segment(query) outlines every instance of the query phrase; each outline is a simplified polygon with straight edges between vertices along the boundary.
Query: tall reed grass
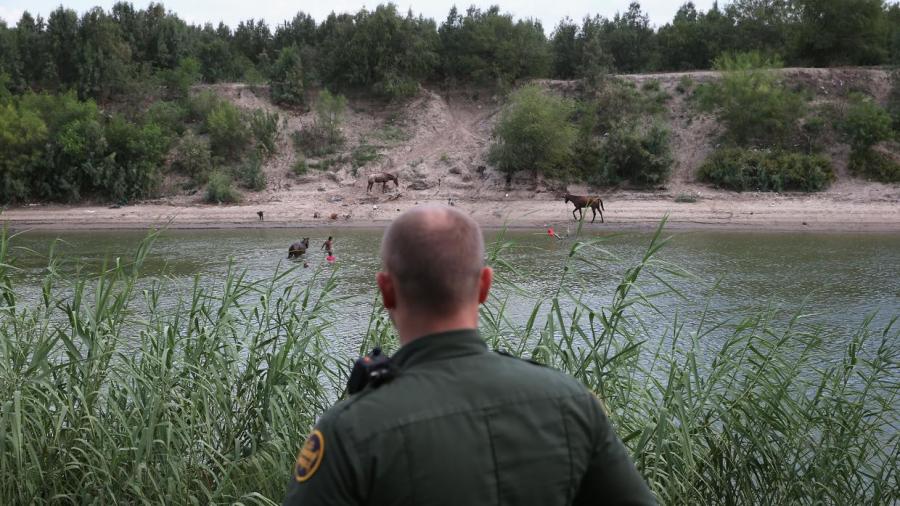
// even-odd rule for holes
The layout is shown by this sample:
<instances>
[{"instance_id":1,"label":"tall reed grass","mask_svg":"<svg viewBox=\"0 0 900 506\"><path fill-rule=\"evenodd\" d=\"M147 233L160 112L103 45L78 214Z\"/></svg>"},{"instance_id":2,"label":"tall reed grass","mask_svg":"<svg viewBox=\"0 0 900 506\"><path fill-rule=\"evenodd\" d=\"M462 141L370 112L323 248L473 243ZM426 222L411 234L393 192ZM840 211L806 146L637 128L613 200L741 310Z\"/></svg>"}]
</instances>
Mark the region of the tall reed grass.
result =
<instances>
[{"instance_id":1,"label":"tall reed grass","mask_svg":"<svg viewBox=\"0 0 900 506\"><path fill-rule=\"evenodd\" d=\"M295 283L290 267L262 280L249 280L240 270L231 269L216 291L205 290L197 278L173 306L161 304L162 295L180 291L171 280L142 278L141 269L156 236L151 233L129 261L114 259L97 273L66 274L60 259L50 255L37 299L23 300L12 248L16 238L0 233L0 504L166 503L171 504L245 503L268 504L280 502L295 453L316 417L340 395L348 372L349 358L334 355L328 326L340 316L339 270L321 270L306 284ZM515 268L502 260L509 243L501 239L491 246L489 260L497 269L498 289L482 310L482 332L491 346L532 357L574 375L604 400L610 415L655 494L666 504L893 504L898 500L898 333L893 320L884 329L871 329L869 320L844 340L844 355L827 366L821 359L825 344L823 330L805 325L801 313L783 325L771 311L724 321L701 320L690 327L674 313L664 337L644 325L641 316L656 310L655 296L694 297L678 290L677 278L690 275L656 258L665 243L659 227L642 260L626 271L610 303L602 308L581 296L586 282L572 266L610 256L600 239L574 240L554 296L535 303L526 322L509 317L509 295L518 289L507 276ZM396 339L386 315L375 300L360 352L375 344L396 348ZM700 345L708 340L721 344L712 352Z\"/></svg>"}]
</instances>

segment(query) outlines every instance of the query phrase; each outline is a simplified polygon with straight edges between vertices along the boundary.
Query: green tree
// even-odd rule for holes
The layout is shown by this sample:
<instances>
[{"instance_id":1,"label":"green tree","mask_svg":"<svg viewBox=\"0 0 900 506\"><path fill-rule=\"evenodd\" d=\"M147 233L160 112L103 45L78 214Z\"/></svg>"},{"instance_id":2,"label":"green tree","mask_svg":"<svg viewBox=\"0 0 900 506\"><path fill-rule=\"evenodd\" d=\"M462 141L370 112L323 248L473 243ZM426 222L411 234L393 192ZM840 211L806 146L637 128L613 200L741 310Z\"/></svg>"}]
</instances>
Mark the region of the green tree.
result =
<instances>
[{"instance_id":1,"label":"green tree","mask_svg":"<svg viewBox=\"0 0 900 506\"><path fill-rule=\"evenodd\" d=\"M577 43L578 27L570 18L566 17L558 24L551 37L550 43L552 48L554 72L555 77L563 79L571 79L576 77L579 64L579 57L577 49Z\"/></svg>"},{"instance_id":2,"label":"green tree","mask_svg":"<svg viewBox=\"0 0 900 506\"><path fill-rule=\"evenodd\" d=\"M778 67L779 63L754 52L735 55L724 55L716 60L715 69L722 71L721 81L701 86L698 90L701 106L714 111L726 129L725 138L738 146L789 146L798 134L799 122L805 111L805 102L800 94L789 89L779 82L772 70Z\"/></svg>"},{"instance_id":3,"label":"green tree","mask_svg":"<svg viewBox=\"0 0 900 506\"><path fill-rule=\"evenodd\" d=\"M50 53L49 57L53 63L57 79L56 86L64 88L77 87L79 74L78 59L78 43L79 25L77 13L73 10L60 7L51 13L48 19L46 34Z\"/></svg>"},{"instance_id":4,"label":"green tree","mask_svg":"<svg viewBox=\"0 0 900 506\"><path fill-rule=\"evenodd\" d=\"M869 65L882 63L887 57L887 43L888 31L883 0L792 0L799 15L799 22L795 31L796 56L800 61L810 63L816 66L847 64Z\"/></svg>"},{"instance_id":5,"label":"green tree","mask_svg":"<svg viewBox=\"0 0 900 506\"><path fill-rule=\"evenodd\" d=\"M639 2L632 2L625 13L617 13L611 21L604 23L603 34L605 45L612 57L617 70L623 72L636 72L652 69L656 63L656 44L655 33L650 25L648 15L642 11Z\"/></svg>"},{"instance_id":6,"label":"green tree","mask_svg":"<svg viewBox=\"0 0 900 506\"><path fill-rule=\"evenodd\" d=\"M301 105L304 101L304 76L299 51L294 45L283 48L272 68L270 80L270 93L274 102L291 106Z\"/></svg>"},{"instance_id":7,"label":"green tree","mask_svg":"<svg viewBox=\"0 0 900 506\"><path fill-rule=\"evenodd\" d=\"M866 95L855 93L850 96L850 104L847 110L846 116L842 122L842 129L849 139L851 146L854 150L862 150L867 149L877 143L892 138L892 119L886 110L882 108Z\"/></svg>"},{"instance_id":8,"label":"green tree","mask_svg":"<svg viewBox=\"0 0 900 506\"><path fill-rule=\"evenodd\" d=\"M29 110L20 110L12 103L0 104L0 174L0 203L6 204L12 202L29 199L31 187L31 173L34 165L41 159L48 133L46 126L38 114Z\"/></svg>"},{"instance_id":9,"label":"green tree","mask_svg":"<svg viewBox=\"0 0 900 506\"><path fill-rule=\"evenodd\" d=\"M411 12L404 16L399 15L395 4L378 5L374 11L361 10L354 16L330 15L320 29L320 46L321 76L324 83L333 89L353 87L369 89L379 95L389 99L408 96L416 92L420 82L431 76L437 62L437 37L433 20L420 17L414 17Z\"/></svg>"},{"instance_id":10,"label":"green tree","mask_svg":"<svg viewBox=\"0 0 900 506\"><path fill-rule=\"evenodd\" d=\"M210 136L212 154L232 160L237 159L247 146L250 139L250 134L239 109L230 103L226 102L221 102L213 108L206 120L206 126Z\"/></svg>"},{"instance_id":11,"label":"green tree","mask_svg":"<svg viewBox=\"0 0 900 506\"><path fill-rule=\"evenodd\" d=\"M78 61L79 67L79 96L105 99L120 92L125 88L131 56L129 47L125 42L118 26L101 8L97 7L88 11L82 16L79 37Z\"/></svg>"},{"instance_id":12,"label":"green tree","mask_svg":"<svg viewBox=\"0 0 900 506\"><path fill-rule=\"evenodd\" d=\"M191 86L199 82L202 76L200 61L192 57L187 57L180 60L176 68L169 70L163 71L163 79L170 97L175 98L184 98L188 96Z\"/></svg>"},{"instance_id":13,"label":"green tree","mask_svg":"<svg viewBox=\"0 0 900 506\"><path fill-rule=\"evenodd\" d=\"M330 93L327 89L320 91L315 108L317 117L316 122L318 128L322 130L327 142L331 145L339 145L342 141L340 127L344 115L346 110L347 103L346 99L343 95Z\"/></svg>"},{"instance_id":14,"label":"green tree","mask_svg":"<svg viewBox=\"0 0 900 506\"><path fill-rule=\"evenodd\" d=\"M201 66L201 73L204 81L210 83L223 81L235 78L239 73L239 69L236 67L234 58L226 40L216 37L201 44L198 56Z\"/></svg>"},{"instance_id":15,"label":"green tree","mask_svg":"<svg viewBox=\"0 0 900 506\"><path fill-rule=\"evenodd\" d=\"M569 120L574 108L572 101L547 93L535 85L528 85L511 94L508 103L502 112L494 130L495 142L490 149L489 158L500 170L509 174L523 170L531 170L536 175L557 176L562 175L566 164L570 160L572 149L576 136L576 130Z\"/></svg>"},{"instance_id":16,"label":"green tree","mask_svg":"<svg viewBox=\"0 0 900 506\"><path fill-rule=\"evenodd\" d=\"M472 81L485 84L508 84L520 79L547 76L552 71L553 57L541 24L533 20L513 20L512 14L501 14L498 6L492 6L486 12L474 7L468 9L465 16L460 15L454 6L447 19L439 28L441 68L444 77L459 81Z\"/></svg>"},{"instance_id":17,"label":"green tree","mask_svg":"<svg viewBox=\"0 0 900 506\"><path fill-rule=\"evenodd\" d=\"M205 180L211 167L211 155L209 143L189 130L178 142L173 151L171 166L174 170L191 177L196 183Z\"/></svg>"}]
</instances>

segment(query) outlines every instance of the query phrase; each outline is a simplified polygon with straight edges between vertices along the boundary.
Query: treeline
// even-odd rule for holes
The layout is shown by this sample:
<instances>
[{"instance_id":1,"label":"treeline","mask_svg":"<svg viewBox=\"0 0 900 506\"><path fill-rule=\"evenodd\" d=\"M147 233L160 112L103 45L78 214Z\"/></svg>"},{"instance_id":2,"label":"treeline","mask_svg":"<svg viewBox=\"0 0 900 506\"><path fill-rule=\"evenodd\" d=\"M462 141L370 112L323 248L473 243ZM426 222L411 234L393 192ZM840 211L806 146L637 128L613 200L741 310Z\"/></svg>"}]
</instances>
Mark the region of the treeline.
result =
<instances>
[{"instance_id":1,"label":"treeline","mask_svg":"<svg viewBox=\"0 0 900 506\"><path fill-rule=\"evenodd\" d=\"M158 3L139 11L131 3L116 3L108 12L97 6L81 15L61 6L44 18L26 13L14 25L0 24L0 69L11 92L75 90L80 98L102 100L133 94L168 78L187 61L205 82L231 81L288 83L287 102L295 101L304 86L317 85L337 89L358 88L387 97L407 96L422 82L505 84L533 77L580 78L606 72L707 69L720 54L754 51L778 58L788 65L876 65L900 61L900 6L880 0L736 0L723 7L715 5L705 13L689 2L680 8L672 21L656 29L638 3L612 17L586 16L580 23L566 18L549 31L536 20L514 18L497 7L460 11L453 7L443 22L399 12L392 3L352 14L332 14L320 23L304 12L273 28L264 21L252 19L240 23L233 29L223 24L190 25Z\"/></svg>"}]
</instances>

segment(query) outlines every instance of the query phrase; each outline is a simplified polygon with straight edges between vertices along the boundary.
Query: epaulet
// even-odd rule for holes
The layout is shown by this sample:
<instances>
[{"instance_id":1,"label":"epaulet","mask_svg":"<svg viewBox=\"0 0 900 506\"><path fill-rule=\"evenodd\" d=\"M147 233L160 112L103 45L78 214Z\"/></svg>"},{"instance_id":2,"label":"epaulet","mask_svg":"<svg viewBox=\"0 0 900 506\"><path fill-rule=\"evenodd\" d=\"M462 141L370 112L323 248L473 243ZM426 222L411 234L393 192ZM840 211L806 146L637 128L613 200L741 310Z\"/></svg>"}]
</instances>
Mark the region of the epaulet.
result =
<instances>
[{"instance_id":1,"label":"epaulet","mask_svg":"<svg viewBox=\"0 0 900 506\"><path fill-rule=\"evenodd\" d=\"M529 358L523 358L512 354L505 350L498 349L494 352L502 356L519 360L524 361L537 366L545 367L545 365L533 359Z\"/></svg>"}]
</instances>

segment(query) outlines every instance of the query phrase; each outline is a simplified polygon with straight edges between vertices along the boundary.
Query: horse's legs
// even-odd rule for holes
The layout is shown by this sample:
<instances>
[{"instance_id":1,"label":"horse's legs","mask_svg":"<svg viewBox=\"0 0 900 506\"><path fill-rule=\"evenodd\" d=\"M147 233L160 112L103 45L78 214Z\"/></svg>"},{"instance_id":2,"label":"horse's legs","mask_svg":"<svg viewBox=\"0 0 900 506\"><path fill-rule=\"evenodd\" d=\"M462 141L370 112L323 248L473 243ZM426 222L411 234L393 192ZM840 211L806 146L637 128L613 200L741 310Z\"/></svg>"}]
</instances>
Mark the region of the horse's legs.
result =
<instances>
[{"instance_id":1,"label":"horse's legs","mask_svg":"<svg viewBox=\"0 0 900 506\"><path fill-rule=\"evenodd\" d=\"M596 217L597 211L595 207L591 207L593 213L591 223L594 223Z\"/></svg>"},{"instance_id":2,"label":"horse's legs","mask_svg":"<svg viewBox=\"0 0 900 506\"><path fill-rule=\"evenodd\" d=\"M599 212L601 219L601 223L605 223L603 215L603 213L602 209L597 209L597 212Z\"/></svg>"},{"instance_id":3,"label":"horse's legs","mask_svg":"<svg viewBox=\"0 0 900 506\"><path fill-rule=\"evenodd\" d=\"M575 215L576 210L578 210L580 209L576 207L572 212L574 221L575 220L576 222L578 219Z\"/></svg>"},{"instance_id":4,"label":"horse's legs","mask_svg":"<svg viewBox=\"0 0 900 506\"><path fill-rule=\"evenodd\" d=\"M386 186L387 182L386 181L382 183L382 193L386 193Z\"/></svg>"},{"instance_id":5,"label":"horse's legs","mask_svg":"<svg viewBox=\"0 0 900 506\"><path fill-rule=\"evenodd\" d=\"M369 193L370 192L372 188L374 183L371 181L369 181L367 185L367 193Z\"/></svg>"}]
</instances>

